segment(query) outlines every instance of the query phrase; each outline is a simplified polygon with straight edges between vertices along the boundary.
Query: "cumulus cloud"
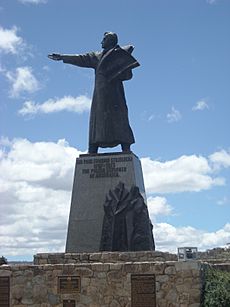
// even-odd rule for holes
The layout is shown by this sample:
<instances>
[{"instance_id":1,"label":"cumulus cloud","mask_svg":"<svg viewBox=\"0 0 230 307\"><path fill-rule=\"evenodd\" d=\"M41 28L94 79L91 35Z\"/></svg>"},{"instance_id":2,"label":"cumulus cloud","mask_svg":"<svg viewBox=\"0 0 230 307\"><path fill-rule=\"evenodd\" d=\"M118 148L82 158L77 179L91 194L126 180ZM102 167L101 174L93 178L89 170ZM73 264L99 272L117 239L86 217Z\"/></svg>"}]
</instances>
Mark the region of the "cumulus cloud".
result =
<instances>
[{"instance_id":1,"label":"cumulus cloud","mask_svg":"<svg viewBox=\"0 0 230 307\"><path fill-rule=\"evenodd\" d=\"M10 140L3 137L0 141L0 205L1 209L0 222L0 232L1 254L8 256L30 255L40 252L63 252L66 238L68 217L69 212L75 160L81 152L68 144L64 139L57 142L31 142L26 139L20 139ZM148 157L142 160L144 174L148 192L155 191L189 191L206 189L207 185L200 184L200 178L193 181L190 177L198 175L210 178L210 188L217 178L211 178L213 170L209 164L209 160L203 157L191 156L183 156L176 160L165 162L152 161ZM176 252L176 246L194 245L204 249L224 245L230 241L230 223L215 232L207 232L191 227L177 227L164 223L154 223L154 233L157 249ZM149 212L153 220L159 215L169 215L173 214L173 209L164 197L150 197L148 199ZM159 173L158 176L152 177L148 172ZM187 171L188 178L184 176Z\"/></svg>"},{"instance_id":2,"label":"cumulus cloud","mask_svg":"<svg viewBox=\"0 0 230 307\"><path fill-rule=\"evenodd\" d=\"M194 191L196 192L209 189L214 186L223 185L225 184L225 180L221 177L217 177L213 174L214 170L210 164L209 160L204 157L200 156L193 155L189 156L183 155L177 159L169 161L163 162L151 160L150 158L143 158L141 159L144 175L145 185L147 192L152 193L169 193L190 191Z\"/></svg>"},{"instance_id":3,"label":"cumulus cloud","mask_svg":"<svg viewBox=\"0 0 230 307\"><path fill-rule=\"evenodd\" d=\"M230 167L230 151L222 150L219 151L214 153L209 156L210 161L214 164L214 167L218 169L223 167L226 168Z\"/></svg>"},{"instance_id":4,"label":"cumulus cloud","mask_svg":"<svg viewBox=\"0 0 230 307\"><path fill-rule=\"evenodd\" d=\"M89 110L90 109L91 101L88 97L81 95L82 96L75 97L69 96L65 96L62 98L50 99L40 104L36 103L32 101L26 101L23 105L23 107L19 110L19 114L23 115L27 115L31 114L34 115L40 113L51 113L65 111L69 111L73 112L82 113Z\"/></svg>"},{"instance_id":5,"label":"cumulus cloud","mask_svg":"<svg viewBox=\"0 0 230 307\"><path fill-rule=\"evenodd\" d=\"M192 110L195 111L201 111L207 109L209 109L209 107L206 101L205 100L201 100L199 101L194 105L196 106L193 106Z\"/></svg>"},{"instance_id":6,"label":"cumulus cloud","mask_svg":"<svg viewBox=\"0 0 230 307\"><path fill-rule=\"evenodd\" d=\"M45 251L63 251L66 233L73 177L74 166L76 158L81 152L71 146L64 140L60 140L56 143L50 142L39 142L33 143L25 139L18 139L11 141L3 139L1 143L0 158L0 200L1 212L0 231L1 253L7 255L23 255Z\"/></svg>"},{"instance_id":7,"label":"cumulus cloud","mask_svg":"<svg viewBox=\"0 0 230 307\"><path fill-rule=\"evenodd\" d=\"M177 252L177 247L190 246L196 246L200 250L205 250L210 248L217 247L225 246L230 240L230 225L228 222L222 229L212 232L207 232L190 226L182 227L175 227L167 223L159 223L154 225L154 234L156 245L156 249L164 251L167 251L175 253Z\"/></svg>"},{"instance_id":8,"label":"cumulus cloud","mask_svg":"<svg viewBox=\"0 0 230 307\"><path fill-rule=\"evenodd\" d=\"M171 108L171 112L167 114L167 120L169 123L178 122L180 119L181 121L182 116L180 112L178 111L180 110L178 110L173 107Z\"/></svg>"},{"instance_id":9,"label":"cumulus cloud","mask_svg":"<svg viewBox=\"0 0 230 307\"><path fill-rule=\"evenodd\" d=\"M16 28L15 26L10 29L5 29L0 26L0 52L3 52L9 54L16 54L24 47L24 43L22 38L17 34L18 30L17 26Z\"/></svg>"},{"instance_id":10,"label":"cumulus cloud","mask_svg":"<svg viewBox=\"0 0 230 307\"><path fill-rule=\"evenodd\" d=\"M48 2L48 0L19 0L17 1L23 4L42 4L43 2L43 4Z\"/></svg>"},{"instance_id":11,"label":"cumulus cloud","mask_svg":"<svg viewBox=\"0 0 230 307\"><path fill-rule=\"evenodd\" d=\"M32 93L36 91L40 88L40 86L39 82L33 74L32 68L27 66L23 66L25 67L18 67L15 72L9 72L11 71L6 72L6 76L9 81L11 84L11 89L10 93L12 97L17 97L21 94L26 92L28 93Z\"/></svg>"},{"instance_id":12,"label":"cumulus cloud","mask_svg":"<svg viewBox=\"0 0 230 307\"><path fill-rule=\"evenodd\" d=\"M173 210L172 206L168 204L167 199L164 197L160 197L158 196L154 197L150 196L147 200L148 208L150 216L156 217L158 215L171 215Z\"/></svg>"}]
</instances>

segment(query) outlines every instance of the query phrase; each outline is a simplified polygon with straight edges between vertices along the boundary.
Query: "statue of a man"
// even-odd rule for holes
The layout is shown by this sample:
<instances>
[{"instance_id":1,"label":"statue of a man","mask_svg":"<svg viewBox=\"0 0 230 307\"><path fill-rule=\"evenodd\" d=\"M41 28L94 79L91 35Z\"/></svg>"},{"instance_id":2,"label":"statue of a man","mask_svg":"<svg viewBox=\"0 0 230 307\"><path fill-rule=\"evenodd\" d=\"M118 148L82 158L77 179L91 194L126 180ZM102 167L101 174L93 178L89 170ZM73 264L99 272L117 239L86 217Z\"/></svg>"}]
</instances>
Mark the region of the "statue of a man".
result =
<instances>
[{"instance_id":1,"label":"statue of a man","mask_svg":"<svg viewBox=\"0 0 230 307\"><path fill-rule=\"evenodd\" d=\"M97 153L99 147L114 147L120 144L123 152L130 152L130 145L135 142L133 133L129 124L128 115L128 111L125 98L124 89L122 81L132 79L132 69L140 65L131 54L133 50L133 46L126 46L121 48L118 44L118 39L116 33L110 32L105 32L102 42L103 51L99 52L92 52L81 55L65 55L53 53L48 56L51 60L63 60L63 62L82 67L95 68L95 85L92 102L89 127L89 147L88 151L91 155Z\"/></svg>"}]
</instances>

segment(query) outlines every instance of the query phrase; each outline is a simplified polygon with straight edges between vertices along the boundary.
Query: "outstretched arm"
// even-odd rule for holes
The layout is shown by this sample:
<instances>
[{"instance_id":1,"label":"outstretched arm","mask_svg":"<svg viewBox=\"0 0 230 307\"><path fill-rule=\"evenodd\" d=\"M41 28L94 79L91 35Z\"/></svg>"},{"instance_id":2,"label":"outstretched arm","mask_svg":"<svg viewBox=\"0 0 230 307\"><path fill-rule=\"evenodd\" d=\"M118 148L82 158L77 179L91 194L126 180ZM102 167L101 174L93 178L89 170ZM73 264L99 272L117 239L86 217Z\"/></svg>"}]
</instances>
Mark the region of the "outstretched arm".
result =
<instances>
[{"instance_id":1,"label":"outstretched arm","mask_svg":"<svg viewBox=\"0 0 230 307\"><path fill-rule=\"evenodd\" d=\"M98 62L98 58L94 52L90 53L88 53L81 55L75 54L77 55L70 55L54 53L48 55L48 58L57 61L63 60L64 63L66 63L78 66L83 67L95 68Z\"/></svg>"}]
</instances>

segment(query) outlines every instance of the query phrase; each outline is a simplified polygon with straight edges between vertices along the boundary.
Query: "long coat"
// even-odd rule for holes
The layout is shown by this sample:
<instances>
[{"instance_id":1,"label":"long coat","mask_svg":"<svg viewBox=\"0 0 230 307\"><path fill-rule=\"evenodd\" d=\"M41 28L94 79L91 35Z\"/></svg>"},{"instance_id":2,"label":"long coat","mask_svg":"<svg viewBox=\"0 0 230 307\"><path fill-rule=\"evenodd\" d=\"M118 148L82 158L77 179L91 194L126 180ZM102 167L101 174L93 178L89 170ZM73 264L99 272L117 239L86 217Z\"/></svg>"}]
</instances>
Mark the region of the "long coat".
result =
<instances>
[{"instance_id":1,"label":"long coat","mask_svg":"<svg viewBox=\"0 0 230 307\"><path fill-rule=\"evenodd\" d=\"M140 65L130 54L128 48L121 49L118 45L106 52L93 52L80 55L63 55L63 62L83 67L93 68L95 71L95 84L90 115L89 130L89 145L95 145L101 147L113 147L119 144L131 144L135 142L133 133L129 124L128 115L128 111L125 98L124 89L122 81L125 80L131 79L132 75L131 69ZM124 52L128 60L124 60L122 64L123 70L119 66L120 59L118 58L120 53Z\"/></svg>"}]
</instances>

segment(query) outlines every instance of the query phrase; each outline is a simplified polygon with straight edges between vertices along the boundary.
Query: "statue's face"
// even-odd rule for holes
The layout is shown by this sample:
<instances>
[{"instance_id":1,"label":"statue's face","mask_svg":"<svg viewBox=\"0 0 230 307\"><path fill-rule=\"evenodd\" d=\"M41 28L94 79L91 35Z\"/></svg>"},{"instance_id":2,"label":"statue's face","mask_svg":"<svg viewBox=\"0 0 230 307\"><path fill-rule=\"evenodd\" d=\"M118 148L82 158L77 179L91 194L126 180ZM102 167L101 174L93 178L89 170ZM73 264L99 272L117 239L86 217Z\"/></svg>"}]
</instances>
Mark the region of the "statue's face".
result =
<instances>
[{"instance_id":1,"label":"statue's face","mask_svg":"<svg viewBox=\"0 0 230 307\"><path fill-rule=\"evenodd\" d=\"M103 39L101 43L103 49L105 49L113 47L114 44L113 41L112 37L109 35L105 35L103 38Z\"/></svg>"}]
</instances>

